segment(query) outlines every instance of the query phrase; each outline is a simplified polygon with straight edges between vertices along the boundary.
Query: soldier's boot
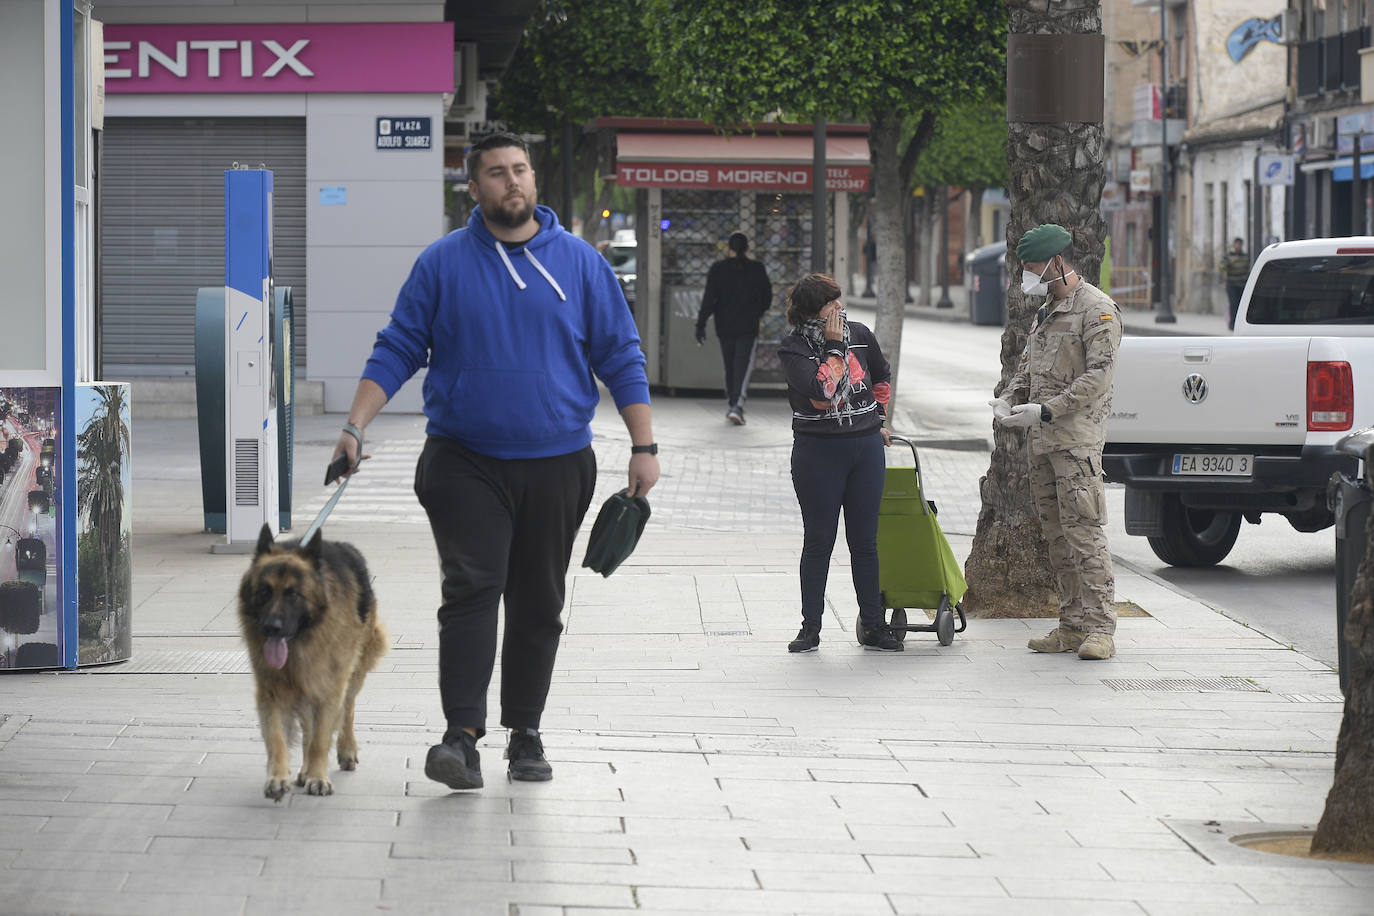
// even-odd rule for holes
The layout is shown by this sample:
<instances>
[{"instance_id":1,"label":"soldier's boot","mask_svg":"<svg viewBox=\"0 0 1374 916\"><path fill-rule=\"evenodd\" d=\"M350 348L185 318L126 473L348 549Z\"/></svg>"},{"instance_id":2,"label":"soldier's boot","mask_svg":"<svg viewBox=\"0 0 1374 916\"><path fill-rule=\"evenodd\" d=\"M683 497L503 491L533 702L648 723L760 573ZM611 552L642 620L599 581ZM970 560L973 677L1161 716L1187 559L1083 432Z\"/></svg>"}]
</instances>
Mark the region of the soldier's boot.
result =
<instances>
[{"instance_id":1,"label":"soldier's boot","mask_svg":"<svg viewBox=\"0 0 1374 916\"><path fill-rule=\"evenodd\" d=\"M1061 626L1054 629L1044 636L1033 638L1027 644L1031 650L1044 653L1076 652L1084 642L1085 636L1083 631L1066 628Z\"/></svg>"},{"instance_id":2,"label":"soldier's boot","mask_svg":"<svg viewBox=\"0 0 1374 916\"><path fill-rule=\"evenodd\" d=\"M1088 634L1083 640L1078 649L1078 658L1088 660L1104 660L1114 656L1116 652L1112 635L1099 631Z\"/></svg>"}]
</instances>

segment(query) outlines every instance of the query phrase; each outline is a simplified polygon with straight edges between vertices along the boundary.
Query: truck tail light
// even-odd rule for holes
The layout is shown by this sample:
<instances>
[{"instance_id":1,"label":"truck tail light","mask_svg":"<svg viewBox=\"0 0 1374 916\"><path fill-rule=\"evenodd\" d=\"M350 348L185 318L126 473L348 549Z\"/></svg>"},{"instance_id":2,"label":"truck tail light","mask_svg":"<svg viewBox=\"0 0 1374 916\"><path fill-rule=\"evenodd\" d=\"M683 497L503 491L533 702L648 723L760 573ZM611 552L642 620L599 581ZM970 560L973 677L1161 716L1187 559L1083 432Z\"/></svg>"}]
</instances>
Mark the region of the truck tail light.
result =
<instances>
[{"instance_id":1,"label":"truck tail light","mask_svg":"<svg viewBox=\"0 0 1374 916\"><path fill-rule=\"evenodd\" d=\"M1308 362L1307 387L1308 430L1317 431L1339 431L1351 429L1353 423L1354 396L1352 371L1349 362L1338 361Z\"/></svg>"}]
</instances>

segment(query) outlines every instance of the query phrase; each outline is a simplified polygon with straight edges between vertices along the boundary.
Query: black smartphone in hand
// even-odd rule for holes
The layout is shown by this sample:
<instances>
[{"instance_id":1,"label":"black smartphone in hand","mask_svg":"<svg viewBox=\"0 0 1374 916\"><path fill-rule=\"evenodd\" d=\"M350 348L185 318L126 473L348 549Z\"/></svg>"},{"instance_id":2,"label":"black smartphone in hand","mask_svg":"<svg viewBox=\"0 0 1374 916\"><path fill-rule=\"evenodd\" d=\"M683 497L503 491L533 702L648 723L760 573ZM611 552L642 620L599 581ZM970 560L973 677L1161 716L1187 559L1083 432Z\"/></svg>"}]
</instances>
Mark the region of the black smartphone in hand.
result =
<instances>
[{"instance_id":1,"label":"black smartphone in hand","mask_svg":"<svg viewBox=\"0 0 1374 916\"><path fill-rule=\"evenodd\" d=\"M328 467L324 484L326 486L338 479L348 472L349 468L348 456L344 454L335 459Z\"/></svg>"}]
</instances>

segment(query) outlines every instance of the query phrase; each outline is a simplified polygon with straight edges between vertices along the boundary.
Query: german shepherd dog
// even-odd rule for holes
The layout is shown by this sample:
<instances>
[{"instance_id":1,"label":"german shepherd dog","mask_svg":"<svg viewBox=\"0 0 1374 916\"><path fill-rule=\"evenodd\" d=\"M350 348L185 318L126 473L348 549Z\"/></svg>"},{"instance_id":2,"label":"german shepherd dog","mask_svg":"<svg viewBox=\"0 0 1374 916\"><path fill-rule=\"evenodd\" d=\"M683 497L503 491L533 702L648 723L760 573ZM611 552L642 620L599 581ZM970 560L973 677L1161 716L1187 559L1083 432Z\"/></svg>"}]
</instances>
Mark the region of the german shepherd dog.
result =
<instances>
[{"instance_id":1,"label":"german shepherd dog","mask_svg":"<svg viewBox=\"0 0 1374 916\"><path fill-rule=\"evenodd\" d=\"M338 762L343 771L357 768L358 748L354 730L355 700L367 674L387 650L387 637L376 611L376 601L364 559L351 544L325 541L319 532L304 549L295 541L277 544L268 525L263 525L251 565L240 580L237 611L256 682L256 700L268 758L265 796L279 802L288 791L289 744L299 727L305 759L295 781L311 795L331 795L334 789L328 775L328 756L334 733L338 732Z\"/></svg>"}]
</instances>

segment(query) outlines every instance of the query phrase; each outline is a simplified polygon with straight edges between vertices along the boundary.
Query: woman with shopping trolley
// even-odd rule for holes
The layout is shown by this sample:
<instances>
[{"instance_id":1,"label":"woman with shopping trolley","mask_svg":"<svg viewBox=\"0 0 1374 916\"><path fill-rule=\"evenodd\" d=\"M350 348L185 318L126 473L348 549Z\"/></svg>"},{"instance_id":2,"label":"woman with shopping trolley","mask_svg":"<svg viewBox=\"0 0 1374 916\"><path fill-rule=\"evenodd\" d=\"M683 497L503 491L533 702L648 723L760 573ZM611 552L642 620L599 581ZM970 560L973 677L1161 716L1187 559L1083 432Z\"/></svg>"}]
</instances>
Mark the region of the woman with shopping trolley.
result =
<instances>
[{"instance_id":1,"label":"woman with shopping trolley","mask_svg":"<svg viewBox=\"0 0 1374 916\"><path fill-rule=\"evenodd\" d=\"M904 644L887 628L879 583L877 535L885 472L884 447L892 441L884 425L890 394L890 368L870 328L848 319L840 299L841 291L832 276L816 273L805 275L788 293L787 314L790 327L778 350L787 380L794 438L790 469L804 525L804 543L800 563L802 627L787 649L794 654L818 649L830 559L843 510L854 586L859 607L858 641L868 650L901 651Z\"/></svg>"}]
</instances>

